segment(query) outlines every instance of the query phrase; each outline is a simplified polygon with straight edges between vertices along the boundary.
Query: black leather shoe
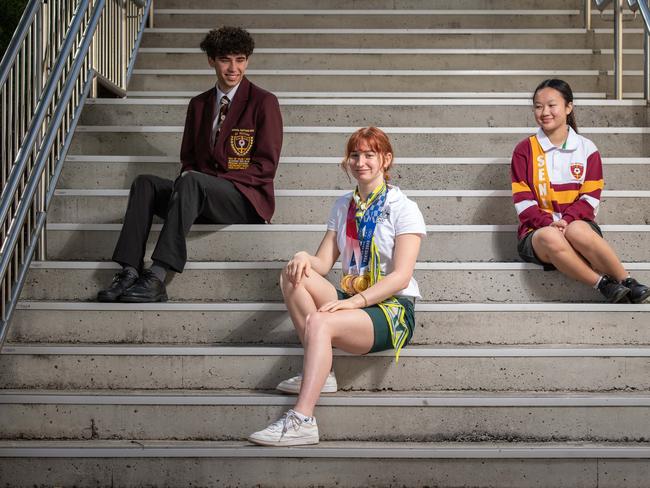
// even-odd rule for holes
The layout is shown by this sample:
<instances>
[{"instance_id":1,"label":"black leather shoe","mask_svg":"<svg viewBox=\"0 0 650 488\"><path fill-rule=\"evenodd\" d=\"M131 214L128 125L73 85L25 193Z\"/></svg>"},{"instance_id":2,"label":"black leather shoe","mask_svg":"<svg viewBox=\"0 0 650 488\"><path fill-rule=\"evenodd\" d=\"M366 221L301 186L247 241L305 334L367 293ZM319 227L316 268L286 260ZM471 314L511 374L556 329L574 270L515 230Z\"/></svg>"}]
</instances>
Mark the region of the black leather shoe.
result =
<instances>
[{"instance_id":1,"label":"black leather shoe","mask_svg":"<svg viewBox=\"0 0 650 488\"><path fill-rule=\"evenodd\" d=\"M623 301L630 292L630 289L607 275L604 275L598 285L598 289L603 295L609 303L617 303Z\"/></svg>"},{"instance_id":2,"label":"black leather shoe","mask_svg":"<svg viewBox=\"0 0 650 488\"><path fill-rule=\"evenodd\" d=\"M143 271L137 281L120 296L120 301L125 302L136 303L163 302L168 300L165 284L157 276L148 269Z\"/></svg>"},{"instance_id":3,"label":"black leather shoe","mask_svg":"<svg viewBox=\"0 0 650 488\"><path fill-rule=\"evenodd\" d=\"M647 299L650 295L650 288L647 286L639 283L633 278L629 277L621 282L626 287L630 289L630 293L628 294L628 298L631 302L636 304L641 303Z\"/></svg>"},{"instance_id":4,"label":"black leather shoe","mask_svg":"<svg viewBox=\"0 0 650 488\"><path fill-rule=\"evenodd\" d=\"M130 270L124 269L114 275L111 285L107 288L98 292L97 299L100 302L116 302L124 292L135 283L139 276Z\"/></svg>"}]
</instances>

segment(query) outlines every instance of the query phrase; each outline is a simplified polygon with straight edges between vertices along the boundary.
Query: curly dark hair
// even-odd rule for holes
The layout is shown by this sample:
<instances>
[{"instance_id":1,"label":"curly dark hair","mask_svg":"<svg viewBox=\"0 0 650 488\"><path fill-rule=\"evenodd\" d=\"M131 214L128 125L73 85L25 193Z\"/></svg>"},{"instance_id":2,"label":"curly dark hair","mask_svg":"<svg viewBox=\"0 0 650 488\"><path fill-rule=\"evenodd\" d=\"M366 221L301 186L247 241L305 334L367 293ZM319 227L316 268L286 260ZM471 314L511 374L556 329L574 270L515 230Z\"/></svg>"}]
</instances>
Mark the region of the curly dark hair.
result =
<instances>
[{"instance_id":1,"label":"curly dark hair","mask_svg":"<svg viewBox=\"0 0 650 488\"><path fill-rule=\"evenodd\" d=\"M208 57L214 59L222 56L234 54L238 55L242 54L248 57L253 53L254 47L254 41L251 35L245 30L239 27L227 26L223 26L218 29L210 30L201 43L200 48L206 53Z\"/></svg>"}]
</instances>

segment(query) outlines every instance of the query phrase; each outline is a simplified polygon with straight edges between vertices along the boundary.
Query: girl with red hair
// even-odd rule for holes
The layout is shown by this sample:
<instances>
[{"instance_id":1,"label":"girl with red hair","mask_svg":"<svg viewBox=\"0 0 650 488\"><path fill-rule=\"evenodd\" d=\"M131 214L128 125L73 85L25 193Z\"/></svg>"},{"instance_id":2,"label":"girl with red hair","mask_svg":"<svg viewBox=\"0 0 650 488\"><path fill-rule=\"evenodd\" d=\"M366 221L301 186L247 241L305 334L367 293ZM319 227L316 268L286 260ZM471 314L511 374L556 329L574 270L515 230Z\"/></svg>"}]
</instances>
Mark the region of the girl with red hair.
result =
<instances>
[{"instance_id":1,"label":"girl with red hair","mask_svg":"<svg viewBox=\"0 0 650 488\"><path fill-rule=\"evenodd\" d=\"M282 271L280 282L286 305L304 349L303 373L280 383L278 389L285 392L299 394L295 406L265 429L251 435L248 440L259 445L280 446L315 444L320 440L313 412L321 392L336 392L337 386L332 368L332 348L336 347L352 354L362 354L390 349L394 350L397 358L402 347L409 343L414 333L414 302L421 295L413 274L422 238L426 233L426 226L416 203L408 199L397 186L388 185L393 159L393 150L387 135L377 127L358 129L349 139L341 166L357 183L356 189L342 196L336 201L330 214L325 235L315 255L302 251L295 254ZM338 291L325 277L341 256L342 276Z\"/></svg>"}]
</instances>

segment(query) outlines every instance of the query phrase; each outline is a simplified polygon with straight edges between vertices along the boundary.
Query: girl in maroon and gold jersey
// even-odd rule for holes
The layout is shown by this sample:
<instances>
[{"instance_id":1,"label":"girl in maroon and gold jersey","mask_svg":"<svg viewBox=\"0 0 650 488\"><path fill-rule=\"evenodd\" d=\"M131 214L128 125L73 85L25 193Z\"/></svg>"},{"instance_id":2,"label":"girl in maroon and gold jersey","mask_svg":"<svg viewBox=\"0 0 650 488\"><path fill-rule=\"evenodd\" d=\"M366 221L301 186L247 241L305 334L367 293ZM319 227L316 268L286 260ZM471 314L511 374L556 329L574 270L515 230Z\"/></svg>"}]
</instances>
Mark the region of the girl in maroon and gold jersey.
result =
<instances>
[{"instance_id":1,"label":"girl in maroon and gold jersey","mask_svg":"<svg viewBox=\"0 0 650 488\"><path fill-rule=\"evenodd\" d=\"M631 301L638 304L650 296L650 289L630 277L613 250L605 240L595 220L603 187L602 161L594 143L578 134L573 108L573 95L570 86L561 79L544 80L536 89L533 97L535 121L540 127L536 134L520 142L514 149L511 167L513 199L520 223L518 233L519 240L518 251L523 260L541 265L548 269L556 269L573 278L599 290L609 302Z\"/></svg>"}]
</instances>

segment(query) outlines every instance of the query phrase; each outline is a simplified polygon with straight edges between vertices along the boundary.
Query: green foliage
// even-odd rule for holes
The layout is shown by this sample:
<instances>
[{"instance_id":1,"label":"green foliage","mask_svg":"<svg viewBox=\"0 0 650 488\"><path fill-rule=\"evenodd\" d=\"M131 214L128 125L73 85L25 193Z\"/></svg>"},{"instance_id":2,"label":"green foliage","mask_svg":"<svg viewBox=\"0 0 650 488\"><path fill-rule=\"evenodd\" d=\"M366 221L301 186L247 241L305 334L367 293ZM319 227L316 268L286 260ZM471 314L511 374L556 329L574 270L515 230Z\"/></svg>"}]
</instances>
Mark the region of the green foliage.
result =
<instances>
[{"instance_id":1,"label":"green foliage","mask_svg":"<svg viewBox=\"0 0 650 488\"><path fill-rule=\"evenodd\" d=\"M0 0L0 59L4 54L6 49L13 35L18 23L27 4L27 0Z\"/></svg>"}]
</instances>

